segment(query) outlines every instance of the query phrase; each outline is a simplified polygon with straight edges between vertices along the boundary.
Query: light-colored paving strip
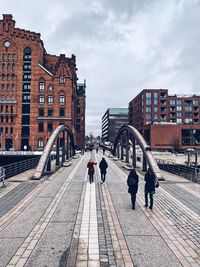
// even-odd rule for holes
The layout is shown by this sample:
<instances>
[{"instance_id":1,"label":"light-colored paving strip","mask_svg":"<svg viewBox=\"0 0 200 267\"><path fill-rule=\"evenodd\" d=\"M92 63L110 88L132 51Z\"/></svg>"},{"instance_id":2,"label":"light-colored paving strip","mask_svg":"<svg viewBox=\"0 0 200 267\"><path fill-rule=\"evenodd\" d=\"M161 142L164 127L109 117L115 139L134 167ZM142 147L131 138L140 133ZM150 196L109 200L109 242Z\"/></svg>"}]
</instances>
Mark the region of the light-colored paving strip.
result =
<instances>
[{"instance_id":1,"label":"light-colored paving strip","mask_svg":"<svg viewBox=\"0 0 200 267\"><path fill-rule=\"evenodd\" d=\"M176 185L180 187L190 193L199 198L200 198L200 190L199 192L193 188L189 187L188 185L182 184L177 183Z\"/></svg>"},{"instance_id":2,"label":"light-colored paving strip","mask_svg":"<svg viewBox=\"0 0 200 267\"><path fill-rule=\"evenodd\" d=\"M132 267L134 266L127 246L121 227L116 213L114 208L110 194L108 188L106 184L102 184L102 190L105 204L108 221L110 231L111 235L112 244L113 244L114 253L117 265L118 266Z\"/></svg>"},{"instance_id":3,"label":"light-colored paving strip","mask_svg":"<svg viewBox=\"0 0 200 267\"><path fill-rule=\"evenodd\" d=\"M85 260L85 265L88 260L88 266L100 266L99 255L98 231L97 226L97 215L96 200L95 183L91 184L87 182L84 202L84 206L83 210L81 223L80 228L79 242L77 254L77 262L76 266L82 266Z\"/></svg>"},{"instance_id":4,"label":"light-colored paving strip","mask_svg":"<svg viewBox=\"0 0 200 267\"><path fill-rule=\"evenodd\" d=\"M44 182L40 184L29 194L22 200L12 209L7 213L0 218L0 232L4 229L27 207L40 192L45 188L48 183L48 181L44 181Z\"/></svg>"},{"instance_id":5,"label":"light-colored paving strip","mask_svg":"<svg viewBox=\"0 0 200 267\"><path fill-rule=\"evenodd\" d=\"M30 233L21 245L12 258L8 264L7 267L23 267L26 263L29 257L39 240L41 236L45 230L47 226L58 206L67 188L75 173L79 167L83 159L83 157L77 164L76 166L70 174L68 178L62 186L48 207Z\"/></svg>"},{"instance_id":6,"label":"light-colored paving strip","mask_svg":"<svg viewBox=\"0 0 200 267\"><path fill-rule=\"evenodd\" d=\"M162 211L158 208L154 207L154 211L150 211L149 209L144 208L144 193L142 189L140 189L137 195L137 202L142 210L153 225L165 241L166 243L181 263L185 267L196 267L200 266L200 258L191 246L189 241L187 243L187 238L183 239L178 232L172 221L164 215ZM159 188L163 195L164 193L172 201L176 203L177 207L184 209L192 218L199 221L199 216L188 208L183 204L164 190L165 189ZM119 169L120 177L121 181L122 181L126 184L127 177L123 171ZM111 160L110 163L116 167Z\"/></svg>"}]
</instances>

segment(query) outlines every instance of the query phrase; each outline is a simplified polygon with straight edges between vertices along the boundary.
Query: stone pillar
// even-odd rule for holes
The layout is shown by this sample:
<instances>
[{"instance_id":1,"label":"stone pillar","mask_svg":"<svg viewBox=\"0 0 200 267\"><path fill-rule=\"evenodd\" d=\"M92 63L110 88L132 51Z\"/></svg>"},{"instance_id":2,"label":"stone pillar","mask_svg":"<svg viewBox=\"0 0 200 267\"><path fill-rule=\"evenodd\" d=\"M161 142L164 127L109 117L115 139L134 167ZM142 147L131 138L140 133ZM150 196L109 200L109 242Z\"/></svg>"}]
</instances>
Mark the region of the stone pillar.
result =
<instances>
[{"instance_id":1,"label":"stone pillar","mask_svg":"<svg viewBox=\"0 0 200 267\"><path fill-rule=\"evenodd\" d=\"M62 152L62 164L65 160L65 132L63 132L63 139Z\"/></svg>"},{"instance_id":2,"label":"stone pillar","mask_svg":"<svg viewBox=\"0 0 200 267\"><path fill-rule=\"evenodd\" d=\"M66 151L66 160L70 159L69 158L69 135L67 132L67 138Z\"/></svg>"},{"instance_id":3,"label":"stone pillar","mask_svg":"<svg viewBox=\"0 0 200 267\"><path fill-rule=\"evenodd\" d=\"M128 164L129 160L129 133L130 132L126 131L126 161Z\"/></svg>"},{"instance_id":4,"label":"stone pillar","mask_svg":"<svg viewBox=\"0 0 200 267\"><path fill-rule=\"evenodd\" d=\"M132 167L135 168L136 168L136 152L135 139L136 138L132 137Z\"/></svg>"},{"instance_id":5,"label":"stone pillar","mask_svg":"<svg viewBox=\"0 0 200 267\"><path fill-rule=\"evenodd\" d=\"M195 167L197 167L198 163L198 154L199 153L195 152Z\"/></svg>"},{"instance_id":6,"label":"stone pillar","mask_svg":"<svg viewBox=\"0 0 200 267\"><path fill-rule=\"evenodd\" d=\"M121 135L121 154L120 157L121 155L121 160L123 160L123 132Z\"/></svg>"},{"instance_id":7,"label":"stone pillar","mask_svg":"<svg viewBox=\"0 0 200 267\"><path fill-rule=\"evenodd\" d=\"M191 156L189 150L188 152L188 166L190 166L190 161L191 157L189 156Z\"/></svg>"},{"instance_id":8,"label":"stone pillar","mask_svg":"<svg viewBox=\"0 0 200 267\"><path fill-rule=\"evenodd\" d=\"M120 146L118 142L117 146L116 150L117 148L117 157L120 158L120 154L119 147Z\"/></svg>"},{"instance_id":9,"label":"stone pillar","mask_svg":"<svg viewBox=\"0 0 200 267\"><path fill-rule=\"evenodd\" d=\"M146 159L143 153L143 169L141 170L146 171L147 171L147 164Z\"/></svg>"},{"instance_id":10,"label":"stone pillar","mask_svg":"<svg viewBox=\"0 0 200 267\"><path fill-rule=\"evenodd\" d=\"M47 164L47 172L50 172L51 170L51 155L50 153L49 158Z\"/></svg>"},{"instance_id":11,"label":"stone pillar","mask_svg":"<svg viewBox=\"0 0 200 267\"><path fill-rule=\"evenodd\" d=\"M60 146L60 139L58 136L56 143L56 166L59 166L60 162L60 157L59 159L60 154L59 156Z\"/></svg>"}]
</instances>

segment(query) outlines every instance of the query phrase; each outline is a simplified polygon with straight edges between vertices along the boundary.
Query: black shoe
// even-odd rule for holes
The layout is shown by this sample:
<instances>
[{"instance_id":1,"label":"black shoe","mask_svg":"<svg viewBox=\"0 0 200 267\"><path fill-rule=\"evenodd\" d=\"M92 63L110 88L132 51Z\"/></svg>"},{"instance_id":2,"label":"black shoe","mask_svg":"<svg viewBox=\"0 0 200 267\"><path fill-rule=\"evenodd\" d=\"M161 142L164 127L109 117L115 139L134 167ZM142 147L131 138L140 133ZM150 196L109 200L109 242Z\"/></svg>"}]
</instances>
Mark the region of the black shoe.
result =
<instances>
[{"instance_id":1,"label":"black shoe","mask_svg":"<svg viewBox=\"0 0 200 267\"><path fill-rule=\"evenodd\" d=\"M145 204L144 207L147 208L149 206Z\"/></svg>"},{"instance_id":2,"label":"black shoe","mask_svg":"<svg viewBox=\"0 0 200 267\"><path fill-rule=\"evenodd\" d=\"M154 208L151 206L148 208L152 210Z\"/></svg>"},{"instance_id":3,"label":"black shoe","mask_svg":"<svg viewBox=\"0 0 200 267\"><path fill-rule=\"evenodd\" d=\"M135 210L135 207L132 207L133 210Z\"/></svg>"}]
</instances>

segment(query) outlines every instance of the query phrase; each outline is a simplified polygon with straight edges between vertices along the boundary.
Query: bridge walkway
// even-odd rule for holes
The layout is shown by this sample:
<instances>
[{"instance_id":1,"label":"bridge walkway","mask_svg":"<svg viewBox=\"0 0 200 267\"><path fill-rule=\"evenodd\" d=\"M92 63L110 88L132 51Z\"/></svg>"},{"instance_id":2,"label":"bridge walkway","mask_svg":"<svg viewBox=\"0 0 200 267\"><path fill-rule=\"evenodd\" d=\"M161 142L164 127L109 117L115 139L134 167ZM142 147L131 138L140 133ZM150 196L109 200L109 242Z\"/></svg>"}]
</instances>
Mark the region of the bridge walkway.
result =
<instances>
[{"instance_id":1,"label":"bridge walkway","mask_svg":"<svg viewBox=\"0 0 200 267\"><path fill-rule=\"evenodd\" d=\"M107 157L109 168L105 185L100 183L100 174L97 166L96 170L95 183L88 184L86 165L91 156L99 163L103 154L87 153L83 156L73 160L71 166L62 168L47 178L37 181L24 181L15 187L0 192L0 207L3 206L0 216L0 267L23 266L46 267L80 266L94 267L139 266L143 267L148 266L171 266L175 267L184 266L200 266L200 217L199 210L200 186L177 176L163 172L166 179L157 190L155 197L154 211L144 208L144 199L143 192L144 184L142 170L138 168L140 178L139 191L137 195L136 211L131 209L130 197L127 191L126 182L128 171L121 168L121 164ZM23 184L30 185L29 191ZM17 187L20 192L16 192Z\"/></svg>"}]
</instances>

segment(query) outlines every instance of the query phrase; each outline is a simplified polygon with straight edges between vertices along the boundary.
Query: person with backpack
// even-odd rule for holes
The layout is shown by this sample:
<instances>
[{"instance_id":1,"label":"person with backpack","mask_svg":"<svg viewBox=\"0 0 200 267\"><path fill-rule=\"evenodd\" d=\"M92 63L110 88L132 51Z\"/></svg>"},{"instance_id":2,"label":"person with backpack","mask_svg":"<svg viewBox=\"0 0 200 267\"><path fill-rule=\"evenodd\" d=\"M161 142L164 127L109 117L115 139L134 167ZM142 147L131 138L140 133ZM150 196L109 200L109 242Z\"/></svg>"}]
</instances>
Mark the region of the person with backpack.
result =
<instances>
[{"instance_id":1,"label":"person with backpack","mask_svg":"<svg viewBox=\"0 0 200 267\"><path fill-rule=\"evenodd\" d=\"M103 157L101 161L100 162L99 166L101 174L101 183L104 183L106 178L106 176L108 165L104 157Z\"/></svg>"},{"instance_id":2,"label":"person with backpack","mask_svg":"<svg viewBox=\"0 0 200 267\"><path fill-rule=\"evenodd\" d=\"M131 169L130 173L129 173L127 181L128 189L128 193L132 194L131 195L131 197L132 209L135 210L136 195L138 190L138 185L139 179L137 174L135 170L136 169Z\"/></svg>"}]
</instances>

